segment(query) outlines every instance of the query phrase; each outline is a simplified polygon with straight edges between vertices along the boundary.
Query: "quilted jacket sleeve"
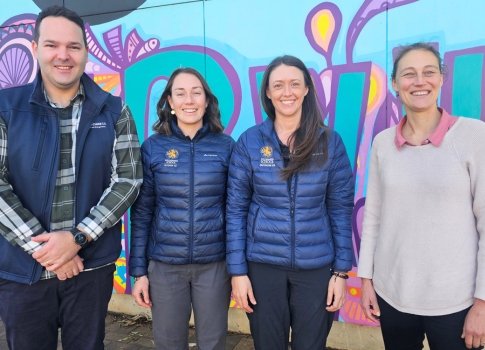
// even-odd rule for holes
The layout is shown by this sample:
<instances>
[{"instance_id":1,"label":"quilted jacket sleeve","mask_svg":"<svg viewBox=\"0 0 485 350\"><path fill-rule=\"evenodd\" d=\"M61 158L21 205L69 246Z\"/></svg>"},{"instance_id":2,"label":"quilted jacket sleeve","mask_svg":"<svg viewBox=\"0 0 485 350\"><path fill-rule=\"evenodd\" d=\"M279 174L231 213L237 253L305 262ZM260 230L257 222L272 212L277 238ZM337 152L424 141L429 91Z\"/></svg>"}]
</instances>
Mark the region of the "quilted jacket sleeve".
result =
<instances>
[{"instance_id":1,"label":"quilted jacket sleeve","mask_svg":"<svg viewBox=\"0 0 485 350\"><path fill-rule=\"evenodd\" d=\"M151 228L152 220L155 208L155 193L154 176L151 167L151 146L149 138L143 143L141 151L143 168L143 182L137 199L131 209L131 243L130 248L129 271L130 275L136 277L147 275L148 262L147 251Z\"/></svg>"},{"instance_id":2,"label":"quilted jacket sleeve","mask_svg":"<svg viewBox=\"0 0 485 350\"><path fill-rule=\"evenodd\" d=\"M246 275L248 269L245 255L247 234L247 217L252 196L253 191L251 162L246 145L246 134L243 134L238 141L233 151L229 167L228 178L228 192L226 206L226 226L227 230L226 243L226 258L228 273L231 275Z\"/></svg>"},{"instance_id":3,"label":"quilted jacket sleeve","mask_svg":"<svg viewBox=\"0 0 485 350\"><path fill-rule=\"evenodd\" d=\"M340 135L335 132L331 132L329 150L334 150L332 158L329 157L330 164L327 188L326 206L330 221L335 249L335 258L333 268L337 271L348 272L352 267L352 230L351 221L354 203L354 191L353 174L346 150Z\"/></svg>"}]
</instances>

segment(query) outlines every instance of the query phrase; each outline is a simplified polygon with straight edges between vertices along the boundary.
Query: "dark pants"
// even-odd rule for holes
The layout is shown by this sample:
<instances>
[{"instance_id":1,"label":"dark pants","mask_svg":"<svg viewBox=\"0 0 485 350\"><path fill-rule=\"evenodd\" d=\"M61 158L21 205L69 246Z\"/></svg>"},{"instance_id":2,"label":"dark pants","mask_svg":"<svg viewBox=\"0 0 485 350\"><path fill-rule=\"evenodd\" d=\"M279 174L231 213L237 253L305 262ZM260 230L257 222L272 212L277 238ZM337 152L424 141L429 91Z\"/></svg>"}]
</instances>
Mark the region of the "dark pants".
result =
<instances>
[{"instance_id":1,"label":"dark pants","mask_svg":"<svg viewBox=\"0 0 485 350\"><path fill-rule=\"evenodd\" d=\"M0 316L5 326L7 341L10 350L57 350L58 336L58 329L61 328L62 347L66 350L104 350L105 320L109 301L112 293L115 264L106 267L81 273L74 277L61 282L56 278L39 281L32 285L27 285L0 279Z\"/></svg>"},{"instance_id":2,"label":"dark pants","mask_svg":"<svg viewBox=\"0 0 485 350\"><path fill-rule=\"evenodd\" d=\"M230 278L227 272L225 261L203 264L171 265L151 260L148 269L150 296L152 302L153 330L154 339L157 350L188 350L188 341L189 321L191 312L193 308L196 333L197 350L225 350L228 324L228 313L231 289Z\"/></svg>"},{"instance_id":3,"label":"dark pants","mask_svg":"<svg viewBox=\"0 0 485 350\"><path fill-rule=\"evenodd\" d=\"M333 313L326 312L326 300L330 275L330 266L308 270L282 269L271 265L248 262L249 269L248 276L251 281L254 294L257 304L252 306L254 313L247 314L250 322L250 328L256 350L288 350L290 326L292 330L292 340L291 345L293 350L325 350L327 337L333 321Z\"/></svg>"},{"instance_id":4,"label":"dark pants","mask_svg":"<svg viewBox=\"0 0 485 350\"><path fill-rule=\"evenodd\" d=\"M426 335L431 350L466 350L465 341L461 337L466 316L470 308L464 310L456 313L439 316L421 316L398 311L377 295L378 303L381 313L380 319L381 329L386 349L393 350L419 350L423 349L423 342Z\"/></svg>"}]
</instances>

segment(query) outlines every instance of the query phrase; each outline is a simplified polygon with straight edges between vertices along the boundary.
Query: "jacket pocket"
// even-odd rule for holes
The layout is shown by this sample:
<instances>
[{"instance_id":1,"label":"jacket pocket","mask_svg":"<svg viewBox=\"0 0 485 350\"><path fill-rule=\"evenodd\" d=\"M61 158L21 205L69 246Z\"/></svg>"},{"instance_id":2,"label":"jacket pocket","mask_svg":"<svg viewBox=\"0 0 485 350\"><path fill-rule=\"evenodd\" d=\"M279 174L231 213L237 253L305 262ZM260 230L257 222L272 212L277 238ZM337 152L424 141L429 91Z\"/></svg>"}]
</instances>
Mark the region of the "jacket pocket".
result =
<instances>
[{"instance_id":1,"label":"jacket pocket","mask_svg":"<svg viewBox=\"0 0 485 350\"><path fill-rule=\"evenodd\" d=\"M42 124L41 131L36 151L36 154L34 159L33 170L38 170L43 150L44 144L45 139L48 126L48 117L44 116Z\"/></svg>"}]
</instances>

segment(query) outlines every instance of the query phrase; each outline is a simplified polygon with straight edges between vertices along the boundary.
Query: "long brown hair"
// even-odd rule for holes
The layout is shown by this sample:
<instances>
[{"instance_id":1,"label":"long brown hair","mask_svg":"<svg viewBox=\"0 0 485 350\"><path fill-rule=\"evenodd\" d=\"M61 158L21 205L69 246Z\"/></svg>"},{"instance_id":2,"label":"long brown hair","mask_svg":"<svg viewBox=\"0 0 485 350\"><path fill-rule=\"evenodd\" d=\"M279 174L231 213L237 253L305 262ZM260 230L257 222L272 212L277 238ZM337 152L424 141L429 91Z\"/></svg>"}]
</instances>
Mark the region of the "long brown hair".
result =
<instances>
[{"instance_id":1,"label":"long brown hair","mask_svg":"<svg viewBox=\"0 0 485 350\"><path fill-rule=\"evenodd\" d=\"M192 68L179 68L174 71L170 77L164 90L157 104L157 113L159 120L155 122L152 128L155 132L168 135L169 137L172 133L171 126L171 122L176 116L171 114L171 108L168 102L167 97L172 95L173 82L178 75L182 73L191 74L198 78L201 83L205 93L208 104L203 117L203 124L210 124L210 131L213 133L222 133L224 129L221 120L221 116L218 104L218 99L212 92L207 82L201 74L196 70Z\"/></svg>"},{"instance_id":2,"label":"long brown hair","mask_svg":"<svg viewBox=\"0 0 485 350\"><path fill-rule=\"evenodd\" d=\"M303 74L306 87L308 87L308 92L303 101L302 106L302 114L299 127L292 133L288 139L288 144L293 144L293 151L288 164L281 172L282 179L286 180L292 176L296 172L309 169L312 163L313 157L317 158L316 165L321 168L328 161L328 135L327 128L324 124L319 108L319 102L317 98L315 86L308 70L301 60L293 56L285 55L274 59L267 67L264 73L261 85L260 94L262 104L265 111L269 118L274 122L276 117L275 108L271 100L267 96L266 91L269 86L269 78L273 70L280 65L292 66L301 70ZM320 138L320 131L325 130Z\"/></svg>"}]
</instances>

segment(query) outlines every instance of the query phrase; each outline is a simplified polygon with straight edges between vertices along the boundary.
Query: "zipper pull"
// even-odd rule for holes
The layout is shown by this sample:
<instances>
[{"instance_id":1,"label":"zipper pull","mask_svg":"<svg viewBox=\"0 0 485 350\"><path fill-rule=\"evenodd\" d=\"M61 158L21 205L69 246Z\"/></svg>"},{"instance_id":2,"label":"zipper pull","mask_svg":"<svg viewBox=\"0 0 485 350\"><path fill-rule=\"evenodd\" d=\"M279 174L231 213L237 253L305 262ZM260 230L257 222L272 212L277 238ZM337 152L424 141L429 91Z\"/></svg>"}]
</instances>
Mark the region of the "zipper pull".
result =
<instances>
[{"instance_id":1,"label":"zipper pull","mask_svg":"<svg viewBox=\"0 0 485 350\"><path fill-rule=\"evenodd\" d=\"M290 214L292 218L294 215L294 202L292 199L290 206Z\"/></svg>"}]
</instances>

